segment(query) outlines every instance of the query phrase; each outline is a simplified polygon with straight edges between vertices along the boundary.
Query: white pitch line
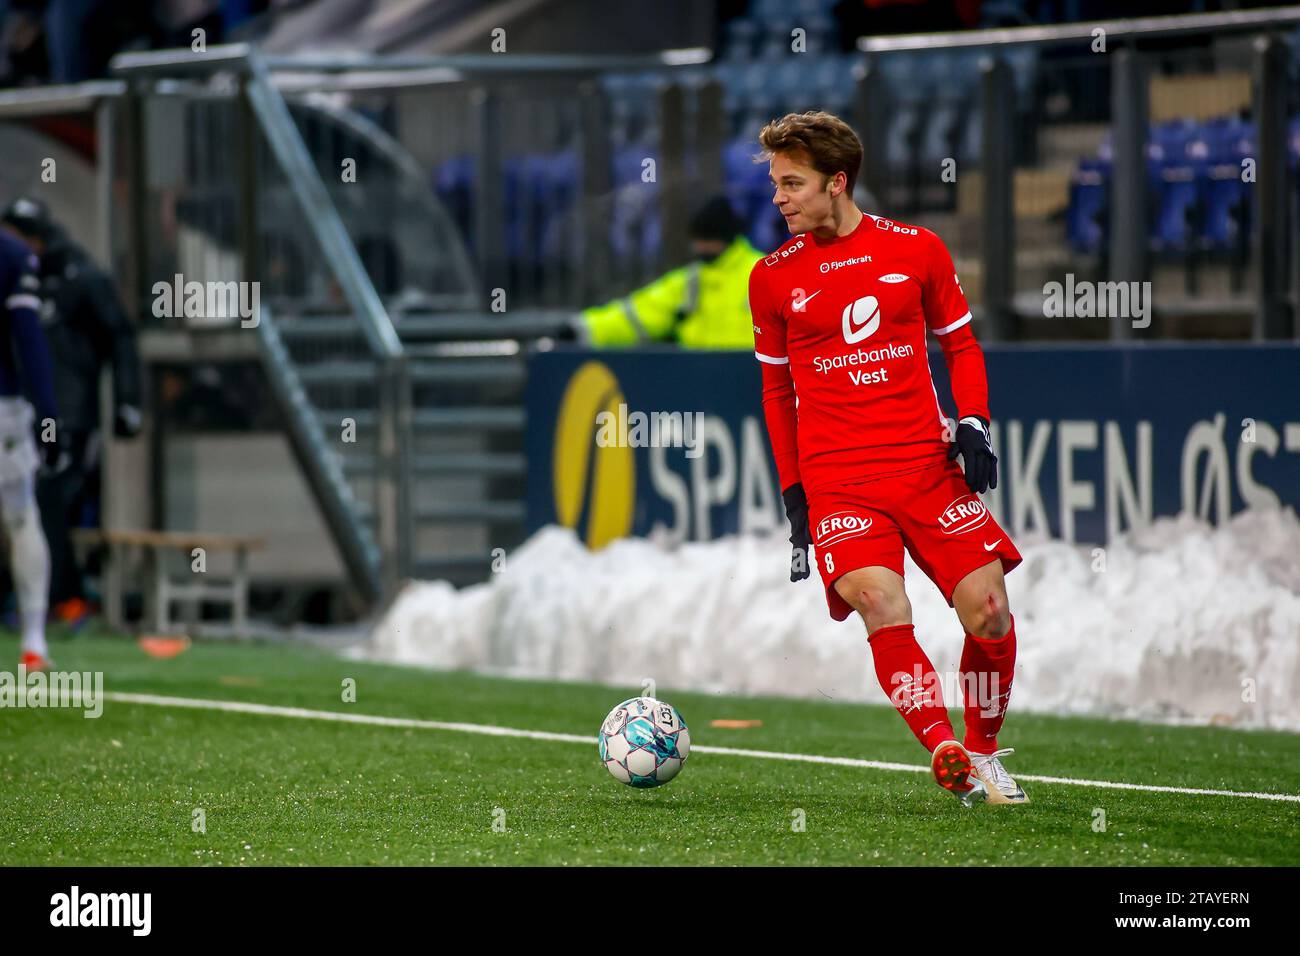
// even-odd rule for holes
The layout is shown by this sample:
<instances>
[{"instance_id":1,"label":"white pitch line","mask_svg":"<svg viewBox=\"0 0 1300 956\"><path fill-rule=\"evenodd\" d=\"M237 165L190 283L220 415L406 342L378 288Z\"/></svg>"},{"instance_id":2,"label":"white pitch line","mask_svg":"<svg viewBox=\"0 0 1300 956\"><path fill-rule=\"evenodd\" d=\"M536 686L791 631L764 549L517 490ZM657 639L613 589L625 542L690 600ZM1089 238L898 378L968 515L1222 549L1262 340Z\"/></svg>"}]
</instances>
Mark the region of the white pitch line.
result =
<instances>
[{"instance_id":1,"label":"white pitch line","mask_svg":"<svg viewBox=\"0 0 1300 956\"><path fill-rule=\"evenodd\" d=\"M413 729L425 729L592 745L596 735L579 735L527 730L500 726L326 711L234 701L213 700L115 692L106 692L103 699L124 703L185 708ZM1300 803L1300 795L1257 792L1243 792L1079 779L1018 773L1018 779L1054 784L1188 795L1231 797ZM834 765L890 771L928 773L930 767L855 758L814 755L721 747L692 745L691 752Z\"/></svg>"}]
</instances>

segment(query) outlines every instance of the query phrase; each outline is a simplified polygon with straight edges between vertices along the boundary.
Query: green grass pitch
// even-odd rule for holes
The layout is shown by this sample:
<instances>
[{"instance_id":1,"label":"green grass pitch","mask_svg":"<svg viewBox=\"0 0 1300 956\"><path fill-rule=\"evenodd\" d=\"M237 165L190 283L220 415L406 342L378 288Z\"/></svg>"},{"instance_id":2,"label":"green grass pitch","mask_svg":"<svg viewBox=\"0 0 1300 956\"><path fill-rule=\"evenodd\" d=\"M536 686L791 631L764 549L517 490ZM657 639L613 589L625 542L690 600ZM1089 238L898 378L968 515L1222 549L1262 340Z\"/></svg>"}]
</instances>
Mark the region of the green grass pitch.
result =
<instances>
[{"instance_id":1,"label":"green grass pitch","mask_svg":"<svg viewBox=\"0 0 1300 956\"><path fill-rule=\"evenodd\" d=\"M7 865L727 864L1084 865L1299 865L1300 803L1027 782L1031 806L964 808L923 774L696 752L668 786L643 792L618 784L598 764L594 733L610 707L639 689L503 679L354 662L319 651L281 645L198 644L175 660L154 660L125 639L97 634L58 639L51 648L60 670L102 670L107 690L490 725L586 735L589 745L425 729L397 728L108 701L98 720L73 709L0 709L0 862ZM1018 751L1007 763L1012 773L1181 787L1300 794L1297 735L1028 715L1012 710L999 742ZM659 695L678 706L698 744L924 764L928 757L888 707L679 692L661 685ZM0 670L16 670L17 641L0 637ZM710 727L719 718L762 720L762 727L740 730ZM343 702L343 681L356 680L356 703Z\"/></svg>"}]
</instances>

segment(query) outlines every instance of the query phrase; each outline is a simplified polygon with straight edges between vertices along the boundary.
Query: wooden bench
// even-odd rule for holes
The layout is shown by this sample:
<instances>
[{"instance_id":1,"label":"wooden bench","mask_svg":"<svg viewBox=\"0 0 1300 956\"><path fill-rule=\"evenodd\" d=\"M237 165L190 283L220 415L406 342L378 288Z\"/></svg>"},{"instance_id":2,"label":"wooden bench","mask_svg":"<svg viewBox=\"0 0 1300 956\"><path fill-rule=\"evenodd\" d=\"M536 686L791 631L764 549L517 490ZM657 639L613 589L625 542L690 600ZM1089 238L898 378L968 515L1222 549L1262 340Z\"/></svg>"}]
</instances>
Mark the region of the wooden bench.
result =
<instances>
[{"instance_id":1,"label":"wooden bench","mask_svg":"<svg viewBox=\"0 0 1300 956\"><path fill-rule=\"evenodd\" d=\"M153 626L157 634L166 634L170 629L170 604L178 600L212 600L229 602L231 606L233 631L240 636L247 634L248 580L247 553L264 547L264 540L254 537L196 532L75 529L73 534L80 542L105 544L110 551L103 581L105 616L110 627L123 628L123 585L126 555L129 549L137 548L146 554L151 571L152 585L150 600ZM188 562L195 548L203 549L205 560L209 552L234 552L234 575L228 580L208 581L207 572L191 574L191 580L177 581L167 575L165 551L184 551Z\"/></svg>"}]
</instances>

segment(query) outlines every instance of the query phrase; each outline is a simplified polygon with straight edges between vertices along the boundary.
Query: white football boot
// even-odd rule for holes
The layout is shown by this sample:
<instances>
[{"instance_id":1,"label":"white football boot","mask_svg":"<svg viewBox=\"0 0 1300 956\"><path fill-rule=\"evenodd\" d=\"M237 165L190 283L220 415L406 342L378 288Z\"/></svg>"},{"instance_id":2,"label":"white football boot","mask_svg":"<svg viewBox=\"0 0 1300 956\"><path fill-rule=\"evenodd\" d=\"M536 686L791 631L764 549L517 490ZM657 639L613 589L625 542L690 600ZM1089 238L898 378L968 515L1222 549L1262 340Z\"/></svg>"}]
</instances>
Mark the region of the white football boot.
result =
<instances>
[{"instance_id":1,"label":"white football boot","mask_svg":"<svg viewBox=\"0 0 1300 956\"><path fill-rule=\"evenodd\" d=\"M1030 802L1029 797L1005 769L999 758L1014 753L1014 749L1006 748L987 755L970 752L974 775L983 781L988 791L986 802L990 804L1026 804Z\"/></svg>"}]
</instances>

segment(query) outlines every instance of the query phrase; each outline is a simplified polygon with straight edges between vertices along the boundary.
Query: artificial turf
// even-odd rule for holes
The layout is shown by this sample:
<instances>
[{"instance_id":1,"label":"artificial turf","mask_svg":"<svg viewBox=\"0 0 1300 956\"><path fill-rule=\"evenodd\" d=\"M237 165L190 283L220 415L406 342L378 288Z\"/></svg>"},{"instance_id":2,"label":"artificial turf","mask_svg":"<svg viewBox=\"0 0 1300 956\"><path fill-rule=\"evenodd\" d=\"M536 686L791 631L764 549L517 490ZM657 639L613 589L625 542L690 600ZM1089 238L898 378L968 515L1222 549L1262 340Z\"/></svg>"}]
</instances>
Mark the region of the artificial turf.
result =
<instances>
[{"instance_id":1,"label":"artificial turf","mask_svg":"<svg viewBox=\"0 0 1300 956\"><path fill-rule=\"evenodd\" d=\"M666 787L639 791L616 782L599 764L594 735L608 709L639 688L510 679L364 663L310 648L282 644L199 643L173 660L148 658L128 639L93 632L52 645L59 671L102 671L105 690L478 724L586 735L584 744L157 706L109 700L96 720L74 709L0 709L0 862L6 865L728 864L1081 865L1297 865L1300 803L1024 782L1034 801L1027 806L963 808L925 774L694 752L679 777ZM999 741L1017 750L1005 763L1012 773L1197 788L1300 794L1297 734L1030 715L1011 711ZM674 703L690 726L693 744L927 764L927 756L891 708L831 701L733 697L658 687L658 695ZM0 669L16 669L16 640L0 637ZM762 720L760 728L722 729L710 725L716 719ZM355 681L355 702L344 702L344 681Z\"/></svg>"}]
</instances>

